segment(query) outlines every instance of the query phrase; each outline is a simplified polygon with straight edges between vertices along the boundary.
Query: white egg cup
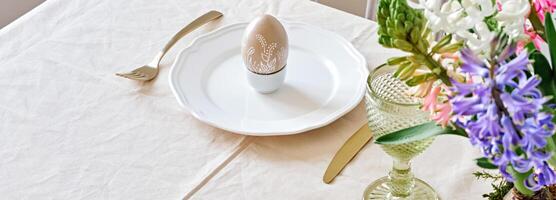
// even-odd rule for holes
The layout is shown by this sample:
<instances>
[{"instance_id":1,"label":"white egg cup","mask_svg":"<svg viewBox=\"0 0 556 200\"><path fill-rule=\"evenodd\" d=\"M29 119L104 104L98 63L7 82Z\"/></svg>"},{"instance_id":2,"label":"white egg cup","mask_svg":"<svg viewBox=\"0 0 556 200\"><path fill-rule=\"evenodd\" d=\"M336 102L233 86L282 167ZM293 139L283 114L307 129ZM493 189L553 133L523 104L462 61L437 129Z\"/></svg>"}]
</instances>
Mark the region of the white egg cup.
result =
<instances>
[{"instance_id":1,"label":"white egg cup","mask_svg":"<svg viewBox=\"0 0 556 200\"><path fill-rule=\"evenodd\" d=\"M247 69L245 70L247 74L247 79L252 88L256 90L258 92L266 94L274 92L280 88L283 85L287 71L286 66L281 69L281 70L271 74L261 74L255 73Z\"/></svg>"}]
</instances>

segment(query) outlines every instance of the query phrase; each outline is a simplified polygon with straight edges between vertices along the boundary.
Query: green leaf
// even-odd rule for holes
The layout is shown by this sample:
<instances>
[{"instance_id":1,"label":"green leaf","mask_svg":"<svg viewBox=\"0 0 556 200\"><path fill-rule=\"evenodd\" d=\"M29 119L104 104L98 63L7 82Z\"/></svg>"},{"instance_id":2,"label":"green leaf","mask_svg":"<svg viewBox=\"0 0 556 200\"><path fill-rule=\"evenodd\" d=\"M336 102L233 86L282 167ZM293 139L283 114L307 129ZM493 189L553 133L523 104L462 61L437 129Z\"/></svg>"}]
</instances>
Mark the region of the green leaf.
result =
<instances>
[{"instance_id":1,"label":"green leaf","mask_svg":"<svg viewBox=\"0 0 556 200\"><path fill-rule=\"evenodd\" d=\"M532 52L536 51L536 48L533 42L529 42L525 47L526 50L527 48L528 52Z\"/></svg>"},{"instance_id":2,"label":"green leaf","mask_svg":"<svg viewBox=\"0 0 556 200\"><path fill-rule=\"evenodd\" d=\"M556 65L556 32L551 15L550 13L547 13L545 17L545 32L550 53L551 61L552 66ZM556 70L553 70L554 73ZM553 74L554 77L556 74Z\"/></svg>"},{"instance_id":3,"label":"green leaf","mask_svg":"<svg viewBox=\"0 0 556 200\"><path fill-rule=\"evenodd\" d=\"M498 169L498 167L490 162L491 161L486 158L482 157L482 158L475 159L477 165L482 168L487 169Z\"/></svg>"},{"instance_id":4,"label":"green leaf","mask_svg":"<svg viewBox=\"0 0 556 200\"><path fill-rule=\"evenodd\" d=\"M550 159L547 161L551 166L556 167L556 143L554 141L554 135L551 137L547 138L547 145L546 147L548 152L552 152L553 153Z\"/></svg>"},{"instance_id":5,"label":"green leaf","mask_svg":"<svg viewBox=\"0 0 556 200\"><path fill-rule=\"evenodd\" d=\"M555 96L556 92L556 88L554 80L553 72L548 61L544 55L537 51L534 51L534 52L530 54L529 58L534 61L533 66L535 74L536 74L542 78L541 82L539 86L541 86L539 88L545 96ZM554 99L550 100L554 103Z\"/></svg>"},{"instance_id":6,"label":"green leaf","mask_svg":"<svg viewBox=\"0 0 556 200\"><path fill-rule=\"evenodd\" d=\"M520 173L513 169L513 166L510 165L507 169L508 173L510 173L515 180L514 185L515 188L521 193L529 197L533 195L534 193L526 187L525 188L524 182L532 172L532 170L531 170L526 173Z\"/></svg>"},{"instance_id":7,"label":"green leaf","mask_svg":"<svg viewBox=\"0 0 556 200\"><path fill-rule=\"evenodd\" d=\"M376 139L375 143L380 144L402 144L416 141L424 139L435 136L446 134L457 135L467 137L467 135L463 129L459 128L455 129L449 128L443 128L439 126L434 122L429 122L423 124L411 127L404 129L391 133L384 135Z\"/></svg>"}]
</instances>

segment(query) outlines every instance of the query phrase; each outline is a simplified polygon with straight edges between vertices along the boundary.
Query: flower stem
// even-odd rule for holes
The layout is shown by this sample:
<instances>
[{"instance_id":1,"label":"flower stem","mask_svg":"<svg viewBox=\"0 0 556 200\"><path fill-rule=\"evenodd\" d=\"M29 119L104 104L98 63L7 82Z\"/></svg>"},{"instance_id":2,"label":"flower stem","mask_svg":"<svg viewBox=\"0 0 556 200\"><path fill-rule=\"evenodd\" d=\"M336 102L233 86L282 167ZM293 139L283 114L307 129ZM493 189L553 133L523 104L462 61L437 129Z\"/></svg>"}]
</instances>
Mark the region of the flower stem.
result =
<instances>
[{"instance_id":1,"label":"flower stem","mask_svg":"<svg viewBox=\"0 0 556 200\"><path fill-rule=\"evenodd\" d=\"M546 39L545 32L545 28L538 15L536 11L532 10L529 15L528 18L530 21L536 33L545 41L547 41ZM534 8L534 6L531 0L530 0L531 8L535 9Z\"/></svg>"},{"instance_id":2,"label":"flower stem","mask_svg":"<svg viewBox=\"0 0 556 200\"><path fill-rule=\"evenodd\" d=\"M503 113L503 115L505 115L510 119L512 127L516 132L519 139L522 139L521 131L518 131L521 129L518 129L513 120L509 112L506 108L500 96L501 92L496 87L492 89L492 96L497 107L498 107L499 111ZM494 70L497 65L493 60L495 59L491 59L489 72L491 77L492 77L493 85L497 85L496 81L495 80L495 74Z\"/></svg>"},{"instance_id":3,"label":"flower stem","mask_svg":"<svg viewBox=\"0 0 556 200\"><path fill-rule=\"evenodd\" d=\"M452 84L449 79L446 69L443 68L438 62L433 59L431 55L427 54L428 55L424 55L429 65L432 65L432 67L429 67L430 70L434 72L434 69L439 69L440 71L441 72L435 75L447 86L451 86Z\"/></svg>"},{"instance_id":4,"label":"flower stem","mask_svg":"<svg viewBox=\"0 0 556 200\"><path fill-rule=\"evenodd\" d=\"M424 57L425 59L426 64L427 68L433 72L435 76L439 79L447 86L452 86L452 84L449 79L446 69L432 57L433 52L429 53L423 52L417 48L417 44L411 44L415 47L413 53Z\"/></svg>"},{"instance_id":5,"label":"flower stem","mask_svg":"<svg viewBox=\"0 0 556 200\"><path fill-rule=\"evenodd\" d=\"M518 129L513 120L509 112L505 107L502 100L501 101L500 93L501 93L498 89L494 88L492 91L493 98L497 107L498 107L499 111L500 111L509 118L510 118L511 124L513 128L516 132L519 139L522 139L521 131L518 131L521 129ZM495 82L494 84L496 84Z\"/></svg>"},{"instance_id":6,"label":"flower stem","mask_svg":"<svg viewBox=\"0 0 556 200\"><path fill-rule=\"evenodd\" d=\"M518 191L526 196L531 197L534 193L534 192L528 189L525 185L525 180L532 172L532 170L526 173L520 173L516 171L513 167L514 166L509 166L507 170L512 176L515 179L513 183L514 183L514 186Z\"/></svg>"}]
</instances>

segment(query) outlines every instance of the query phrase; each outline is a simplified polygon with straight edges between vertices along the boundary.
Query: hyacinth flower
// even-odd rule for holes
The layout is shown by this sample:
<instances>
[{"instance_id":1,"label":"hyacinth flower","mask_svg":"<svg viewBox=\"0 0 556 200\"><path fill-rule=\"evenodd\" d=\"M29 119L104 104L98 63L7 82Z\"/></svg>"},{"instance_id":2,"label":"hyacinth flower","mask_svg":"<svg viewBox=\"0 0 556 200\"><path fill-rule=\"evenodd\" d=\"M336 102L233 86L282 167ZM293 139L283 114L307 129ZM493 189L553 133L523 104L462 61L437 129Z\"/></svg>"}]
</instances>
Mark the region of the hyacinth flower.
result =
<instances>
[{"instance_id":1,"label":"hyacinth flower","mask_svg":"<svg viewBox=\"0 0 556 200\"><path fill-rule=\"evenodd\" d=\"M526 24L526 19L530 12L530 5L529 0L498 0L499 6L500 4L499 10L495 18L497 20L500 27L503 27L502 30L513 39L517 39L521 38L525 36L525 32L524 28Z\"/></svg>"},{"instance_id":2,"label":"hyacinth flower","mask_svg":"<svg viewBox=\"0 0 556 200\"><path fill-rule=\"evenodd\" d=\"M517 52L521 52L525 47L527 44L532 43L536 49L540 50L541 49L541 45L545 42L541 36L535 31L533 27L528 26L527 25L525 29L525 33L529 38L529 40L526 40L520 41L516 44L518 44L517 48Z\"/></svg>"},{"instance_id":3,"label":"hyacinth flower","mask_svg":"<svg viewBox=\"0 0 556 200\"><path fill-rule=\"evenodd\" d=\"M534 11L530 12L528 17L529 21L532 26L532 32L529 27L524 25L524 29L527 33L529 31L528 35L530 36L530 39L534 41L538 37L542 38L545 42L548 38L545 31L547 27L543 26L549 21L552 22L551 16L546 16L553 13L556 9L556 0L533 0L531 1ZM535 44L538 50L539 49L537 44ZM532 34L531 32L536 33Z\"/></svg>"},{"instance_id":4,"label":"hyacinth flower","mask_svg":"<svg viewBox=\"0 0 556 200\"><path fill-rule=\"evenodd\" d=\"M417 10L412 8L408 5L406 0L381 0L379 4L377 19L379 26L378 32L379 38L379 43L386 48L395 48L410 54L407 56L392 58L388 60L388 65L397 65L398 69L394 75L404 81L410 86L418 86L424 84L428 87L421 87L425 94L429 93L431 80L439 80L447 85L451 85L446 70L436 58L436 55L440 54L457 52L464 44L461 42L452 43L452 34L447 35L439 41L431 44L432 35L430 28L427 27L427 20L424 15L422 10Z\"/></svg>"},{"instance_id":5,"label":"hyacinth flower","mask_svg":"<svg viewBox=\"0 0 556 200\"><path fill-rule=\"evenodd\" d=\"M429 20L428 26L434 32L442 32L457 35L470 49L479 54L483 53L487 55L490 50L489 42L496 36L495 30L502 30L508 35L513 38L521 38L525 36L524 27L526 23L526 19L530 11L530 5L528 0L499 0L495 1L489 0L468 0L464 1L458 0L419 0L420 6L423 8L425 17Z\"/></svg>"},{"instance_id":6,"label":"hyacinth flower","mask_svg":"<svg viewBox=\"0 0 556 200\"><path fill-rule=\"evenodd\" d=\"M447 134L468 137L473 145L480 147L485 157L477 160L479 166L490 169L499 169L506 180L513 182L518 191L528 196L548 185L556 184L556 175L553 169L556 165L556 150L554 130L556 100L549 98L556 96L556 72L545 57L539 51L534 51L533 44L539 45L543 40L556 45L556 32L549 13L544 16L537 16L538 7L528 3L540 3L526 0L483 0L461 1L420 0L423 10L408 9L405 0L381 0L378 18L379 26L379 41L384 47L397 48L410 54L406 56L389 59L387 64L400 66L394 75L406 82L410 86L415 86L415 95L424 99L422 109L431 112L431 117L435 122L430 122L394 132L376 139L375 144L401 144L416 141L423 138ZM440 28L447 35L439 41L433 42L431 35ZM508 40L519 42L530 51L516 51L516 44L506 45ZM453 64L444 63L444 55L455 55ZM550 51L552 64L556 63L556 51ZM496 36L499 31L506 35L503 40ZM532 70L529 57L534 61ZM545 18L544 25L539 18ZM465 44L466 50L459 50ZM472 14L461 15L464 11ZM451 42L453 35L456 43ZM464 25L473 26L473 30ZM492 46L489 41L495 41Z\"/></svg>"},{"instance_id":7,"label":"hyacinth flower","mask_svg":"<svg viewBox=\"0 0 556 200\"><path fill-rule=\"evenodd\" d=\"M551 17L546 17L547 13L549 15L556 10L556 0L532 0L531 2L533 11L531 11L528 17L530 24L523 25L524 32L528 37L530 41L534 44L535 48L539 50L541 49L541 44L547 40L546 29L543 23L548 21L552 22ZM529 41L521 41L521 48Z\"/></svg>"},{"instance_id":8,"label":"hyacinth flower","mask_svg":"<svg viewBox=\"0 0 556 200\"><path fill-rule=\"evenodd\" d=\"M452 117L452 107L445 97L448 96L445 92L449 91L444 85L440 85L430 89L432 90L429 94L425 96L423 103L422 110L427 111L431 113L431 119L443 127L446 127L450 121Z\"/></svg>"},{"instance_id":9,"label":"hyacinth flower","mask_svg":"<svg viewBox=\"0 0 556 200\"><path fill-rule=\"evenodd\" d=\"M516 49L514 45L509 45L497 54L492 53L490 59L483 59L477 56L469 49L461 50L461 71L480 81L464 82L453 81L452 90L454 94L450 100L453 107L453 120L456 125L465 129L472 144L480 148L485 157L498 167L502 175L509 181L514 183L519 191L525 194L531 194L531 191L537 191L548 185L556 184L556 175L549 163L553 153L548 147L554 144L551 137L554 133L554 125L552 121L553 115L542 111L543 106L550 99L543 96L537 86L542 82L538 76L530 74L528 70L528 52L524 51L512 58Z\"/></svg>"},{"instance_id":10,"label":"hyacinth flower","mask_svg":"<svg viewBox=\"0 0 556 200\"><path fill-rule=\"evenodd\" d=\"M545 19L545 13L553 13L556 9L556 1L552 0L533 0L533 5L536 12L541 21L544 21Z\"/></svg>"}]
</instances>

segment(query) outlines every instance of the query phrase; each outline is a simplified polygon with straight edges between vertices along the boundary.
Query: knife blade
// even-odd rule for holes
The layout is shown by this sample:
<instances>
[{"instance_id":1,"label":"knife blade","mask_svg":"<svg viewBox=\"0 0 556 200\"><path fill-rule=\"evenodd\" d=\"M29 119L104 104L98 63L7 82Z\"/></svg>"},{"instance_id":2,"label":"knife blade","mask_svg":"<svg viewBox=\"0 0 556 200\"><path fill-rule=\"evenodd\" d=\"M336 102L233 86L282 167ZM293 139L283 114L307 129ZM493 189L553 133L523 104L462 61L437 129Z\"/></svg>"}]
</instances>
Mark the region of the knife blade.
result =
<instances>
[{"instance_id":1,"label":"knife blade","mask_svg":"<svg viewBox=\"0 0 556 200\"><path fill-rule=\"evenodd\" d=\"M357 154L371 139L373 135L369 129L366 122L360 129L347 140L337 152L334 156L324 174L323 181L328 184L334 180L334 179L345 167Z\"/></svg>"}]
</instances>

